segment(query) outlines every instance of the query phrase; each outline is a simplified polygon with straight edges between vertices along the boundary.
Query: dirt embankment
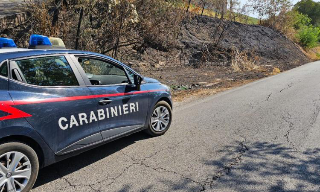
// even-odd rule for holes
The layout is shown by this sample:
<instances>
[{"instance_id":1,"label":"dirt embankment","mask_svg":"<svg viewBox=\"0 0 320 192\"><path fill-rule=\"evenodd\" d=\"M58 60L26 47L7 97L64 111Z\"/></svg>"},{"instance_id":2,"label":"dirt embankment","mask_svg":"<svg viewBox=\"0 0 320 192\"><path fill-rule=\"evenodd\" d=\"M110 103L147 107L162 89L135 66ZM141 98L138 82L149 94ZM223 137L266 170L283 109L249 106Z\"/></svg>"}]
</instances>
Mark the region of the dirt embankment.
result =
<instances>
[{"instance_id":1,"label":"dirt embankment","mask_svg":"<svg viewBox=\"0 0 320 192\"><path fill-rule=\"evenodd\" d=\"M180 40L193 57L191 59L195 59L197 63L204 56L211 53L214 59L209 61L214 65L220 62L226 62L225 65L228 66L232 58L232 52L236 51L243 52L247 52L250 57L257 57L257 64L262 65L273 65L280 68L281 70L285 70L309 61L309 60L302 52L298 46L281 34L270 28L256 25L247 25L239 23L226 21L222 21L218 19L207 17L196 17L188 21L183 26L182 35Z\"/></svg>"},{"instance_id":2,"label":"dirt embankment","mask_svg":"<svg viewBox=\"0 0 320 192\"><path fill-rule=\"evenodd\" d=\"M152 42L148 43L146 47L140 48L135 45L119 48L120 60L128 64L140 72L144 75L159 79L162 82L171 86L176 94L182 95L186 95L190 92L196 92L203 89L220 90L245 83L290 69L309 62L310 60L302 51L300 47L273 29L261 26L253 25L247 25L204 16L188 17L180 26L181 30L177 37L177 42L175 48L163 49ZM4 27L2 33L12 38L19 39L21 35L26 36L30 31L28 26L21 21L19 24L9 27Z\"/></svg>"},{"instance_id":3,"label":"dirt embankment","mask_svg":"<svg viewBox=\"0 0 320 192\"><path fill-rule=\"evenodd\" d=\"M302 51L300 47L280 33L270 28L254 25L247 25L239 23L226 21L222 21L218 19L203 16L191 18L184 21L181 27L181 33L178 38L179 44L176 48L168 51L160 51L150 47L146 49L144 53L139 56L139 59L127 59L127 63L131 64L134 68L140 70L143 74L160 79L164 83L168 84L176 90L182 90L198 88L214 88L229 87L240 82L246 82L268 76L283 71L288 70L309 62L310 60Z\"/></svg>"}]
</instances>

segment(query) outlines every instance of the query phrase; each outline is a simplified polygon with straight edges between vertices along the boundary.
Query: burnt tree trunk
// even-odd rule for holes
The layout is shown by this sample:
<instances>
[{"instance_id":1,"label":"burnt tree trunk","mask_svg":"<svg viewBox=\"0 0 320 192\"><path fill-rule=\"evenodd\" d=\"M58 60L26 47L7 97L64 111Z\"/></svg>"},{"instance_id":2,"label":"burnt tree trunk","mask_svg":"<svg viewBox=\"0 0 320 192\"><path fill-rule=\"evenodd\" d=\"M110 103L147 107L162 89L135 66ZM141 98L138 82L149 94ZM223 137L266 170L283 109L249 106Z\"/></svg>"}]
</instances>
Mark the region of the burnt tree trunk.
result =
<instances>
[{"instance_id":1,"label":"burnt tree trunk","mask_svg":"<svg viewBox=\"0 0 320 192\"><path fill-rule=\"evenodd\" d=\"M78 25L77 32L76 40L75 45L75 49L77 50L79 45L80 33L81 26L83 15L83 8L81 8L80 13Z\"/></svg>"},{"instance_id":2,"label":"burnt tree trunk","mask_svg":"<svg viewBox=\"0 0 320 192\"><path fill-rule=\"evenodd\" d=\"M202 11L201 12L201 17L203 15L205 7L205 5L207 4L203 3Z\"/></svg>"},{"instance_id":3,"label":"burnt tree trunk","mask_svg":"<svg viewBox=\"0 0 320 192\"><path fill-rule=\"evenodd\" d=\"M189 0L188 5L186 12L188 13L190 8L191 2L193 0Z\"/></svg>"}]
</instances>

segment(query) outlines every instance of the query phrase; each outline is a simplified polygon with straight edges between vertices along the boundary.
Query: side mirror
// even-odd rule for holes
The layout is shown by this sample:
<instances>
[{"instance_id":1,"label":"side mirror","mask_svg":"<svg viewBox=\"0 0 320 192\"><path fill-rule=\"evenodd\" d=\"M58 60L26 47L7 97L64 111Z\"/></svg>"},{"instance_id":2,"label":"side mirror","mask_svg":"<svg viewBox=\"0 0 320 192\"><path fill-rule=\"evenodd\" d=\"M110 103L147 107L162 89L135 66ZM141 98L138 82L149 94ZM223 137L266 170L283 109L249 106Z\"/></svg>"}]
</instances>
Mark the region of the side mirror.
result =
<instances>
[{"instance_id":1,"label":"side mirror","mask_svg":"<svg viewBox=\"0 0 320 192\"><path fill-rule=\"evenodd\" d=\"M96 80L90 80L91 84L94 85L102 85L102 83L100 81Z\"/></svg>"},{"instance_id":2,"label":"side mirror","mask_svg":"<svg viewBox=\"0 0 320 192\"><path fill-rule=\"evenodd\" d=\"M143 78L142 77L138 75L134 75L134 84L135 84L138 91L142 90L141 89L141 84L143 80Z\"/></svg>"}]
</instances>

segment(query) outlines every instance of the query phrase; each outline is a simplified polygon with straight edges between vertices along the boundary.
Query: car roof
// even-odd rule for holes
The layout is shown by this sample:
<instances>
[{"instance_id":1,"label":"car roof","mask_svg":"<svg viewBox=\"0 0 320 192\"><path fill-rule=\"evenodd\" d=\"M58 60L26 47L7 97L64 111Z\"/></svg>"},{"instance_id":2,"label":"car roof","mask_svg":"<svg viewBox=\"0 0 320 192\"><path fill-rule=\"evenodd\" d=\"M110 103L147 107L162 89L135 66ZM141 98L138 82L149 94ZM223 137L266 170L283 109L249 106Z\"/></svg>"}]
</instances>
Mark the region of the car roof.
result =
<instances>
[{"instance_id":1,"label":"car roof","mask_svg":"<svg viewBox=\"0 0 320 192\"><path fill-rule=\"evenodd\" d=\"M91 52L75 50L65 49L34 49L14 48L9 48L7 49L0 49L0 63L5 60L17 59L19 58L37 56L49 55L58 54L69 54L88 55L93 56L102 57L109 60L114 62L122 66L139 75L141 75L140 74L121 62L110 57L102 54Z\"/></svg>"},{"instance_id":2,"label":"car roof","mask_svg":"<svg viewBox=\"0 0 320 192\"><path fill-rule=\"evenodd\" d=\"M29 51L30 49L16 48L3 48L5 49L0 49L0 54L6 53L17 52L25 51Z\"/></svg>"},{"instance_id":3,"label":"car roof","mask_svg":"<svg viewBox=\"0 0 320 192\"><path fill-rule=\"evenodd\" d=\"M124 64L108 56L96 53L91 52L74 50L62 49L29 49L15 48L11 48L9 49L0 49L0 62L4 60L11 59L15 59L24 57L35 56L47 55L58 54L72 54L91 55L96 56L103 57L110 60L123 65Z\"/></svg>"}]
</instances>

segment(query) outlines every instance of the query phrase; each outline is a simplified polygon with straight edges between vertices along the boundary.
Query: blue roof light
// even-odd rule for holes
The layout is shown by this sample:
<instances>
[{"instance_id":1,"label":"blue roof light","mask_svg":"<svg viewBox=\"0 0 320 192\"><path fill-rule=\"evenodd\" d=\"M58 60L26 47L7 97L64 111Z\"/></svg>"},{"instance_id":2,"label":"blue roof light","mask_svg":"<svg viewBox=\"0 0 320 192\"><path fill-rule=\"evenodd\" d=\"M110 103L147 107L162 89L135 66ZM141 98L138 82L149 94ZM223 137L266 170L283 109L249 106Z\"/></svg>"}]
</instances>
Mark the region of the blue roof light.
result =
<instances>
[{"instance_id":1,"label":"blue roof light","mask_svg":"<svg viewBox=\"0 0 320 192\"><path fill-rule=\"evenodd\" d=\"M29 47L44 46L52 46L52 45L48 37L46 36L34 34L32 35L31 35L29 43Z\"/></svg>"},{"instance_id":2,"label":"blue roof light","mask_svg":"<svg viewBox=\"0 0 320 192\"><path fill-rule=\"evenodd\" d=\"M15 48L17 47L15 43L12 39L6 38L0 38L0 48Z\"/></svg>"}]
</instances>

